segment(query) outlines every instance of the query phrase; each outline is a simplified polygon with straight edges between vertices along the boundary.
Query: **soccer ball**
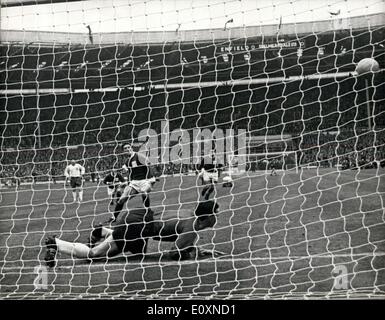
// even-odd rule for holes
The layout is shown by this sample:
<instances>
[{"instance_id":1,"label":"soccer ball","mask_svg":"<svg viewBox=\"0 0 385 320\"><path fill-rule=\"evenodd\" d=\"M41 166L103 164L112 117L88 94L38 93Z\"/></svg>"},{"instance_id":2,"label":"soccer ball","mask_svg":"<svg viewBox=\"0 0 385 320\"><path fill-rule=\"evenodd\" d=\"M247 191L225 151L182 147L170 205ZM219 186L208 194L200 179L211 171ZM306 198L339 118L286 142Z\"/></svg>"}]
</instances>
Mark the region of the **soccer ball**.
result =
<instances>
[{"instance_id":1,"label":"soccer ball","mask_svg":"<svg viewBox=\"0 0 385 320\"><path fill-rule=\"evenodd\" d=\"M379 70L380 69L379 64L375 59L371 58L365 58L361 60L360 60L357 65L355 70L359 76L360 75L369 72L374 72Z\"/></svg>"}]
</instances>

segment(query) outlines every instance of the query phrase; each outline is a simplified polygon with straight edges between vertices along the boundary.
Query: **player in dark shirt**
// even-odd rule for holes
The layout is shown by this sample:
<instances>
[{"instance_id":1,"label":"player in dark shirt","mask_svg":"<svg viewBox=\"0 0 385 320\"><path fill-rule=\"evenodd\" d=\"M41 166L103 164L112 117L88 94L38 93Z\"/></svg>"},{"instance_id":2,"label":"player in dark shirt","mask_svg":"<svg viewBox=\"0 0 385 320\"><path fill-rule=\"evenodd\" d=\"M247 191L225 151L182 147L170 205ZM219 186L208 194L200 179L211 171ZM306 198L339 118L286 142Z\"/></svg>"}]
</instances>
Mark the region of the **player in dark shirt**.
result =
<instances>
[{"instance_id":1,"label":"player in dark shirt","mask_svg":"<svg viewBox=\"0 0 385 320\"><path fill-rule=\"evenodd\" d=\"M115 222L126 201L137 194L141 194L144 205L146 208L150 208L150 199L148 193L152 191L152 187L156 180L153 174L148 161L144 156L138 153L133 150L130 144L127 143L123 145L123 149L127 154L128 157L123 166L123 170L128 173L127 174L128 183L123 192L115 207L114 214L114 218L109 219Z\"/></svg>"},{"instance_id":2,"label":"player in dark shirt","mask_svg":"<svg viewBox=\"0 0 385 320\"><path fill-rule=\"evenodd\" d=\"M110 204L113 205L116 198L118 201L122 193L122 187L124 187L125 180L121 173L116 171L117 170L111 170L109 174L103 179L103 183L107 185L108 187L108 194L111 198L111 200Z\"/></svg>"},{"instance_id":3,"label":"player in dark shirt","mask_svg":"<svg viewBox=\"0 0 385 320\"><path fill-rule=\"evenodd\" d=\"M204 199L208 200L211 194L214 190L214 184L218 182L219 176L219 166L213 153L211 155L203 157L199 166L198 165L198 170L200 171L199 175L201 176L202 180L202 184L205 185L201 193L204 198Z\"/></svg>"},{"instance_id":4,"label":"player in dark shirt","mask_svg":"<svg viewBox=\"0 0 385 320\"><path fill-rule=\"evenodd\" d=\"M278 159L273 158L271 159L270 160L269 165L271 170L270 175L270 176L274 176L273 175L277 176L277 174L276 170L278 167L279 162Z\"/></svg>"},{"instance_id":5,"label":"player in dark shirt","mask_svg":"<svg viewBox=\"0 0 385 320\"><path fill-rule=\"evenodd\" d=\"M198 231L215 226L219 205L213 201L205 201L199 203L194 212L188 210L170 211L161 212L156 214L151 209L147 208L132 209L119 215L117 222L111 229L101 226L99 226L92 231L91 235L92 243L96 244L88 246L81 243L73 243L61 240L55 237L49 237L46 241L46 252L45 261L50 268L56 266L56 256L57 252L70 255L77 258L91 259L112 256L122 253L129 252L133 254L142 255L146 253L148 239L152 238L155 240L162 241L175 242L168 254L171 259L179 260L208 255L215 256L223 253L215 251L202 250L196 246L196 242L198 235Z\"/></svg>"}]
</instances>

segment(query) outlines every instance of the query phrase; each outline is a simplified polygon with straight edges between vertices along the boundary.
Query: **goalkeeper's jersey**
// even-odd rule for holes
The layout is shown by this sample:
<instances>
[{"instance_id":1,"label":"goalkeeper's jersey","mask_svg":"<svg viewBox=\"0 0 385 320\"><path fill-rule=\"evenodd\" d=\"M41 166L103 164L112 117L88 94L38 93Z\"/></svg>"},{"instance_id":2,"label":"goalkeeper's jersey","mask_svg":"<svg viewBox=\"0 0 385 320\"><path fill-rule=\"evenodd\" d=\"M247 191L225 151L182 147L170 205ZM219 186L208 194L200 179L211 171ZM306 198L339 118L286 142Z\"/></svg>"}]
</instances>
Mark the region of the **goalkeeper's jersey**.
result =
<instances>
[{"instance_id":1,"label":"goalkeeper's jersey","mask_svg":"<svg viewBox=\"0 0 385 320\"><path fill-rule=\"evenodd\" d=\"M194 244L197 235L194 231L194 225L196 218L191 211L180 210L176 216L174 211L169 212L167 211L155 214L151 209L141 208L134 208L119 214L116 222L115 229L122 227L127 227L131 225L138 225L143 224L143 230L147 231L142 233L142 237L144 233L148 237L153 237L157 240L168 241L176 241L176 247L179 249L184 249ZM121 238L128 240L133 238L133 235L124 231L121 233Z\"/></svg>"},{"instance_id":2,"label":"goalkeeper's jersey","mask_svg":"<svg viewBox=\"0 0 385 320\"><path fill-rule=\"evenodd\" d=\"M153 221L153 212L151 209L141 208L134 208L119 214L119 215L116 222L116 226L123 225L137 224L142 222L143 223L148 223ZM131 237L132 235L127 234L126 237L128 236Z\"/></svg>"},{"instance_id":3,"label":"goalkeeper's jersey","mask_svg":"<svg viewBox=\"0 0 385 320\"><path fill-rule=\"evenodd\" d=\"M151 209L141 208L137 208L121 213L118 217L114 227L113 236L115 242L123 251L140 252L145 252L145 242L149 238L160 241L175 242L170 251L170 254L173 259L177 259L192 251L195 247L195 243L198 234L194 227L197 218L193 212L189 210L167 211L163 211L155 214Z\"/></svg>"},{"instance_id":4,"label":"goalkeeper's jersey","mask_svg":"<svg viewBox=\"0 0 385 320\"><path fill-rule=\"evenodd\" d=\"M113 227L113 231L112 235L115 242L119 249L123 252L129 251L134 254L139 253L143 254L146 250L147 244L147 234L153 234L150 230L151 226L150 222L153 221L153 213L151 209L141 208L135 208L125 212L121 212L117 218L116 223Z\"/></svg>"},{"instance_id":5,"label":"goalkeeper's jersey","mask_svg":"<svg viewBox=\"0 0 385 320\"><path fill-rule=\"evenodd\" d=\"M178 213L165 211L160 214L154 215L154 219L153 226L151 230L153 233L153 239L168 242L175 242L171 249L170 253L173 258L177 258L184 251L188 252L194 248L194 245L197 238L197 231L193 228L197 217L190 210L179 210Z\"/></svg>"}]
</instances>

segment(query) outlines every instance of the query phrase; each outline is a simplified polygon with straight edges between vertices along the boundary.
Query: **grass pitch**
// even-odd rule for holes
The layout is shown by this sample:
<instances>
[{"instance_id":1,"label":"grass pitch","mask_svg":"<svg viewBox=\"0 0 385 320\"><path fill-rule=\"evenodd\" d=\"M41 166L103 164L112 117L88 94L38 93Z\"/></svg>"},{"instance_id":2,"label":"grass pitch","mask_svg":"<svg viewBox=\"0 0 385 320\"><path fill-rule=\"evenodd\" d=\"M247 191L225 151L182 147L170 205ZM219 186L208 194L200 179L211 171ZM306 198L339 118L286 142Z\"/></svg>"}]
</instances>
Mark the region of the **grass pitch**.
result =
<instances>
[{"instance_id":1,"label":"grass pitch","mask_svg":"<svg viewBox=\"0 0 385 320\"><path fill-rule=\"evenodd\" d=\"M214 229L200 231L198 244L207 249L213 248L227 253L223 257L179 262L167 260L164 254L171 245L150 240L147 256L143 259L128 255L90 263L66 256L59 257L57 267L48 270L48 282L46 288L36 288L33 283L37 276L36 267L44 264L44 238L54 233L65 240L87 242L92 222L105 220L110 217L106 186L89 183L85 184L84 201L80 204L70 202L72 198L71 190L59 184L22 185L19 189L3 188L1 195L0 220L0 298L48 298L127 298L131 299L166 298L180 299L191 298L233 298L246 299L269 298L384 298L385 292L385 169L377 169L338 171L334 169L305 169L300 172L281 172L277 177L261 172L236 176L233 188L223 188L219 182L215 194L221 211ZM194 209L201 186L195 176L168 176L157 182L151 196L153 210ZM127 203L131 207L141 207L141 200L138 196Z\"/></svg>"}]
</instances>

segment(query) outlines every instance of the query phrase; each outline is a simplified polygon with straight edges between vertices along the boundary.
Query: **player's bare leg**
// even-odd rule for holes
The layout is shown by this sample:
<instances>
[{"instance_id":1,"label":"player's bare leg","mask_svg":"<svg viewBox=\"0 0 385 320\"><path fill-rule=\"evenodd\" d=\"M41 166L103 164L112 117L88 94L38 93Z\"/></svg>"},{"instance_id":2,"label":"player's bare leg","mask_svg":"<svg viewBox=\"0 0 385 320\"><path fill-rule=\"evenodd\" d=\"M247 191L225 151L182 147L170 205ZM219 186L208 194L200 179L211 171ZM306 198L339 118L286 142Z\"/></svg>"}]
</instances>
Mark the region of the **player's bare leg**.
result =
<instances>
[{"instance_id":1,"label":"player's bare leg","mask_svg":"<svg viewBox=\"0 0 385 320\"><path fill-rule=\"evenodd\" d=\"M107 191L107 193L110 199L110 201L109 205L111 205L111 207L114 203L115 190L113 189L108 188Z\"/></svg>"},{"instance_id":2,"label":"player's bare leg","mask_svg":"<svg viewBox=\"0 0 385 320\"><path fill-rule=\"evenodd\" d=\"M73 203L74 202L76 202L77 198L77 190L75 186L74 188L72 188Z\"/></svg>"},{"instance_id":3,"label":"player's bare leg","mask_svg":"<svg viewBox=\"0 0 385 320\"><path fill-rule=\"evenodd\" d=\"M73 198L73 202L76 202L77 197L77 193L75 188L72 192Z\"/></svg>"},{"instance_id":4,"label":"player's bare leg","mask_svg":"<svg viewBox=\"0 0 385 320\"><path fill-rule=\"evenodd\" d=\"M116 195L117 191L114 189L112 193L111 198L110 205L113 205L115 203Z\"/></svg>"},{"instance_id":5,"label":"player's bare leg","mask_svg":"<svg viewBox=\"0 0 385 320\"><path fill-rule=\"evenodd\" d=\"M78 197L79 202L82 202L83 200L83 191L84 190L80 189L79 188Z\"/></svg>"},{"instance_id":6,"label":"player's bare leg","mask_svg":"<svg viewBox=\"0 0 385 320\"><path fill-rule=\"evenodd\" d=\"M128 199L130 197L124 197L122 196L116 204L114 211L114 216L115 217L111 218L111 221L117 220L116 219L123 208L125 203Z\"/></svg>"},{"instance_id":7,"label":"player's bare leg","mask_svg":"<svg viewBox=\"0 0 385 320\"><path fill-rule=\"evenodd\" d=\"M115 207L114 214L114 218L111 219L111 222L112 221L116 220L119 214L123 208L127 200L128 200L138 193L136 190L129 186L127 186L124 191L122 195L117 203Z\"/></svg>"},{"instance_id":8,"label":"player's bare leg","mask_svg":"<svg viewBox=\"0 0 385 320\"><path fill-rule=\"evenodd\" d=\"M204 198L204 199L208 200L211 194L214 190L214 185L213 181L209 181L211 182L208 182L205 186L202 191L202 193L201 193Z\"/></svg>"},{"instance_id":9,"label":"player's bare leg","mask_svg":"<svg viewBox=\"0 0 385 320\"><path fill-rule=\"evenodd\" d=\"M119 186L119 188L115 189L114 194L113 192L112 204L117 203L120 199L122 195L124 188L122 190Z\"/></svg>"}]
</instances>

